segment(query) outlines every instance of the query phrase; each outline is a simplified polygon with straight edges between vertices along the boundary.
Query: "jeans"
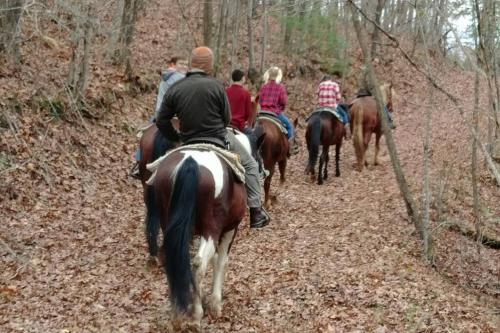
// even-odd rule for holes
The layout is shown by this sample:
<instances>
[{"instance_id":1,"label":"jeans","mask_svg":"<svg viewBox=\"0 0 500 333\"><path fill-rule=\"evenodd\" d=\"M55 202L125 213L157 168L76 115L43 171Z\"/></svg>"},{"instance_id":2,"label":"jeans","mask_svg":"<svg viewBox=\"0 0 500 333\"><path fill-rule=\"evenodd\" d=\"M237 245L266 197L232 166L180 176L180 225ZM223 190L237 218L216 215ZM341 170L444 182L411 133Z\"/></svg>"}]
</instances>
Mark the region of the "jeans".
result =
<instances>
[{"instance_id":1,"label":"jeans","mask_svg":"<svg viewBox=\"0 0 500 333\"><path fill-rule=\"evenodd\" d=\"M345 126L346 125L349 123L349 116L345 105L343 104L338 104L336 110L341 117L343 122Z\"/></svg>"},{"instance_id":2,"label":"jeans","mask_svg":"<svg viewBox=\"0 0 500 333\"><path fill-rule=\"evenodd\" d=\"M287 135L288 139L290 139L294 137L294 129L292 124L288 118L287 118L283 112L277 115L277 116L282 123L284 124L286 129L288 133Z\"/></svg>"},{"instance_id":3,"label":"jeans","mask_svg":"<svg viewBox=\"0 0 500 333\"><path fill-rule=\"evenodd\" d=\"M251 155L238 140L232 132L228 131L227 138L230 144L230 150L235 153L239 155L241 163L245 170L245 184L247 195L247 203L250 208L261 208L261 188L259 178L258 164L255 160Z\"/></svg>"}]
</instances>

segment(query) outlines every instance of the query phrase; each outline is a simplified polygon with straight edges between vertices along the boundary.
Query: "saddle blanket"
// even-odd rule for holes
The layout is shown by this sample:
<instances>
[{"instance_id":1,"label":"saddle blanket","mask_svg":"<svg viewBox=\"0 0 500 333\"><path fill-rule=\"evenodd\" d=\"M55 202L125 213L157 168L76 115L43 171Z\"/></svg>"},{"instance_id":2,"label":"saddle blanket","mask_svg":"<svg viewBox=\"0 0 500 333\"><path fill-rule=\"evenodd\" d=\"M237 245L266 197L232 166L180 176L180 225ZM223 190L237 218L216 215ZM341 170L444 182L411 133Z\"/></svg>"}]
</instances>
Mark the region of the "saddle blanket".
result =
<instances>
[{"instance_id":1,"label":"saddle blanket","mask_svg":"<svg viewBox=\"0 0 500 333\"><path fill-rule=\"evenodd\" d=\"M263 110L261 110L258 115L257 118L258 119L265 119L270 121L277 125L280 129L286 136L288 133L288 132L286 128L279 118L277 117L275 113Z\"/></svg>"},{"instance_id":2,"label":"saddle blanket","mask_svg":"<svg viewBox=\"0 0 500 333\"><path fill-rule=\"evenodd\" d=\"M321 113L326 112L331 114L336 117L339 121L343 122L343 120L338 111L334 109L331 107L320 107L315 110L305 118L306 122L313 116L317 114L321 115Z\"/></svg>"},{"instance_id":3,"label":"saddle blanket","mask_svg":"<svg viewBox=\"0 0 500 333\"><path fill-rule=\"evenodd\" d=\"M229 151L216 146L211 144L201 143L196 144L184 145L169 151L164 155L151 163L147 164L147 169L152 172L152 176L145 182L149 185L153 185L156 174L158 167L163 160L172 153L182 150L190 150L207 151L214 152L218 157L226 162L231 168L241 183L245 183L245 170L240 161L239 155L233 153Z\"/></svg>"}]
</instances>

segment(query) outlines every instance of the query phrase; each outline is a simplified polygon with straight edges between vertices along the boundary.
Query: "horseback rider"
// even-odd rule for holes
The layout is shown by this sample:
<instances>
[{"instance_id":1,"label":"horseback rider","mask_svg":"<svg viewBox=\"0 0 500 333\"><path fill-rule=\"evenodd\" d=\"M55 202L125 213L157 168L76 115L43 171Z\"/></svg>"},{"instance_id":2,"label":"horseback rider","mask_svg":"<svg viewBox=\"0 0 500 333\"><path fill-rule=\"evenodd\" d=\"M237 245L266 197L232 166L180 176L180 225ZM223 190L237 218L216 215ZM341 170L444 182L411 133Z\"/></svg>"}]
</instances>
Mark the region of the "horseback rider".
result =
<instances>
[{"instance_id":1,"label":"horseback rider","mask_svg":"<svg viewBox=\"0 0 500 333\"><path fill-rule=\"evenodd\" d=\"M368 77L368 68L363 65L357 77L358 88L358 92L356 94L356 98L359 98L367 96L372 96L373 88ZM388 117L390 129L395 129L396 127L393 121L392 114L388 109L386 105L384 105L384 110ZM379 67L380 61L378 58L374 58L372 62L374 70Z\"/></svg>"},{"instance_id":2,"label":"horseback rider","mask_svg":"<svg viewBox=\"0 0 500 333\"><path fill-rule=\"evenodd\" d=\"M167 90L176 82L184 78L187 68L188 63L186 58L181 56L173 56L168 63L168 68L162 71L161 76L161 81L159 85L154 117L151 120L151 122L155 122L164 96ZM134 178L139 179L139 163L141 156L141 151L139 147L135 152L134 156L135 158L135 163L132 168L130 172L130 176Z\"/></svg>"},{"instance_id":3,"label":"horseback rider","mask_svg":"<svg viewBox=\"0 0 500 333\"><path fill-rule=\"evenodd\" d=\"M351 135L350 130L349 122L349 118L346 107L342 106L339 104L342 98L340 90L340 86L337 82L333 80L331 76L325 75L318 86L317 93L318 98L317 103L318 108L330 108L337 112L341 117L344 124L345 129L346 133L346 139L349 139Z\"/></svg>"},{"instance_id":4,"label":"horseback rider","mask_svg":"<svg viewBox=\"0 0 500 333\"><path fill-rule=\"evenodd\" d=\"M283 84L280 84L278 78L282 76L281 69L275 66L268 69L269 79L260 89L259 94L259 103L262 111L266 111L274 113L277 117L284 125L288 134L287 134L290 145L289 152L292 155L298 153L298 147L295 142L294 137L294 127L284 113L284 110L288 102L288 98L286 90Z\"/></svg>"},{"instance_id":5,"label":"horseback rider","mask_svg":"<svg viewBox=\"0 0 500 333\"><path fill-rule=\"evenodd\" d=\"M230 125L246 134L250 134L252 132L250 128L252 124L249 124L250 118L252 116L251 111L252 106L251 95L244 87L245 79L245 73L239 69L235 69L232 73L232 85L226 88L226 92L231 111L231 118Z\"/></svg>"},{"instance_id":6,"label":"horseback rider","mask_svg":"<svg viewBox=\"0 0 500 333\"><path fill-rule=\"evenodd\" d=\"M245 169L245 182L250 210L250 228L261 228L268 224L270 220L269 216L262 207L258 167L257 163L236 138L233 133L227 131L226 127L230 124L230 107L222 84L211 76L214 64L213 53L209 47L198 47L192 50L190 69L186 74L186 78L173 85L166 93L160 106L156 125L161 133L168 139L174 141L181 141L185 144L202 142L209 143L226 148L229 144L229 149L240 156L241 163ZM176 131L172 125L171 121L174 116L178 116L180 123L180 133Z\"/></svg>"}]
</instances>

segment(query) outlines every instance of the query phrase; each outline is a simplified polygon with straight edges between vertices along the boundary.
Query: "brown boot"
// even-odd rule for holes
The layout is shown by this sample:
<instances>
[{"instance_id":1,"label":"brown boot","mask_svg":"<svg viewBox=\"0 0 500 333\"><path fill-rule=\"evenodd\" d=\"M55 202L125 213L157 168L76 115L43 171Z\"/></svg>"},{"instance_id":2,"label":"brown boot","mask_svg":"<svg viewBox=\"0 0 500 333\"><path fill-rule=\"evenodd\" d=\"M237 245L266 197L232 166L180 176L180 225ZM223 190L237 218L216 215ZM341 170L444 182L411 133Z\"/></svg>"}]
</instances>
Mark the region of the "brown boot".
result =
<instances>
[{"instance_id":1,"label":"brown boot","mask_svg":"<svg viewBox=\"0 0 500 333\"><path fill-rule=\"evenodd\" d=\"M298 154L299 150L298 146L293 138L292 138L290 139L289 140L289 149L288 154L289 156Z\"/></svg>"},{"instance_id":2,"label":"brown boot","mask_svg":"<svg viewBox=\"0 0 500 333\"><path fill-rule=\"evenodd\" d=\"M349 140L351 137L351 133L349 124L346 124L345 129L345 136L346 140Z\"/></svg>"},{"instance_id":3,"label":"brown boot","mask_svg":"<svg viewBox=\"0 0 500 333\"><path fill-rule=\"evenodd\" d=\"M263 208L259 207L251 207L250 210L250 228L261 228L265 226L269 223L270 219L269 215L267 213Z\"/></svg>"}]
</instances>

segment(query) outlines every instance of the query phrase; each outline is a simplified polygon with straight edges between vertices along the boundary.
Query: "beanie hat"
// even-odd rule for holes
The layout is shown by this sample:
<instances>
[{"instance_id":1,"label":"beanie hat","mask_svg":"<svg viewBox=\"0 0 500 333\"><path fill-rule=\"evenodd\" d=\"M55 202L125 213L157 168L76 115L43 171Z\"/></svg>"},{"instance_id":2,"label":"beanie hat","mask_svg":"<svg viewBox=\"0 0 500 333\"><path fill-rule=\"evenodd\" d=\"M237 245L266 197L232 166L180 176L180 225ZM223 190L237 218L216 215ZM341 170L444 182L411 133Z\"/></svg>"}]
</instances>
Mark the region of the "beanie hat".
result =
<instances>
[{"instance_id":1,"label":"beanie hat","mask_svg":"<svg viewBox=\"0 0 500 333\"><path fill-rule=\"evenodd\" d=\"M192 50L191 55L191 68L195 68L200 69L208 73L212 71L214 63L213 53L211 49L207 47L201 46L203 47L198 47Z\"/></svg>"}]
</instances>

